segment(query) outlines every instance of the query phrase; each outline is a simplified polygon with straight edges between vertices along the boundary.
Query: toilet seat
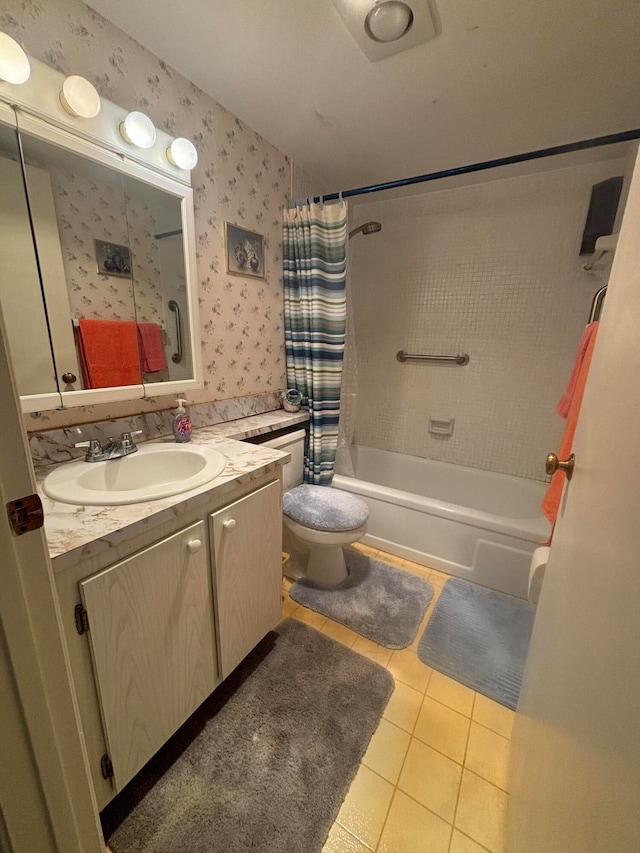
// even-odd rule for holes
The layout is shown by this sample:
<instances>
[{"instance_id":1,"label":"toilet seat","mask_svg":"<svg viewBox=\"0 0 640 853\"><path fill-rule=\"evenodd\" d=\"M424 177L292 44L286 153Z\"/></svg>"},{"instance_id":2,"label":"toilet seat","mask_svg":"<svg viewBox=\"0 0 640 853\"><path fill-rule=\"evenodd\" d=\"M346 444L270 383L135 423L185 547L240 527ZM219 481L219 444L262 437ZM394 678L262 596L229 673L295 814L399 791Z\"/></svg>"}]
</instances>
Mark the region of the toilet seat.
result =
<instances>
[{"instance_id":1,"label":"toilet seat","mask_svg":"<svg viewBox=\"0 0 640 853\"><path fill-rule=\"evenodd\" d=\"M365 502L351 493L326 486L302 484L286 492L283 496L283 514L306 529L335 532L348 531L353 532L366 525L369 515L369 510Z\"/></svg>"},{"instance_id":2,"label":"toilet seat","mask_svg":"<svg viewBox=\"0 0 640 853\"><path fill-rule=\"evenodd\" d=\"M359 528L343 530L326 531L308 527L297 522L288 516L284 515L284 524L297 536L305 542L322 545L346 545L358 540L366 533L367 527L366 523Z\"/></svg>"}]
</instances>

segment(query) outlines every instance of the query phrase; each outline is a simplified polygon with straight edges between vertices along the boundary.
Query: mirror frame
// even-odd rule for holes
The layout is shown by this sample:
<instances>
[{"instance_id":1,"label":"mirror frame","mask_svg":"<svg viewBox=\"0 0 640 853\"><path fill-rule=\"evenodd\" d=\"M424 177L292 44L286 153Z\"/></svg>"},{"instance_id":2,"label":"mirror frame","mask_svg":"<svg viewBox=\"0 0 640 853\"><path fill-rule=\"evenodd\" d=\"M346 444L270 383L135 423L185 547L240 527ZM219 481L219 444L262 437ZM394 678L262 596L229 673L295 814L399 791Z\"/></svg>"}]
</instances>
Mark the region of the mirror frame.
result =
<instances>
[{"instance_id":1,"label":"mirror frame","mask_svg":"<svg viewBox=\"0 0 640 853\"><path fill-rule=\"evenodd\" d=\"M178 395L185 390L201 389L203 385L202 360L199 332L199 309L197 287L195 225L192 188L151 168L95 143L77 136L42 119L20 112L16 114L12 108L0 101L0 122L19 132L23 132L111 168L118 172L166 192L180 200L187 303L189 315L188 329L183 329L183 336L190 342L193 378L135 385L21 396L22 409L24 413L146 398L150 396Z\"/></svg>"}]
</instances>

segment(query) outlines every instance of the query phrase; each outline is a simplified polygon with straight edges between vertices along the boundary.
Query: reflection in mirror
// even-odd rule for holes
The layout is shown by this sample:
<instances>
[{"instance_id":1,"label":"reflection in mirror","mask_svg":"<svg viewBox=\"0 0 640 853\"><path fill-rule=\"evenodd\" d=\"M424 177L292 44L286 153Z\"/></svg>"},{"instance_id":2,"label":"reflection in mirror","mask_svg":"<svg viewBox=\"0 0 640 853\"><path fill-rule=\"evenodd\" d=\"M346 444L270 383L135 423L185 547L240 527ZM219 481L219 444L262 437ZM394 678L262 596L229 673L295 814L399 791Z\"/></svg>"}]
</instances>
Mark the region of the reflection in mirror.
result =
<instances>
[{"instance_id":1,"label":"reflection in mirror","mask_svg":"<svg viewBox=\"0 0 640 853\"><path fill-rule=\"evenodd\" d=\"M0 124L0 270L0 298L18 391L23 396L59 393L55 368L34 248L20 160L17 134L15 129ZM50 186L40 181L37 173L32 174L36 202L32 210L34 226L44 230L56 225ZM61 404L48 401L46 408ZM78 370L75 361L68 368Z\"/></svg>"},{"instance_id":2,"label":"reflection in mirror","mask_svg":"<svg viewBox=\"0 0 640 853\"><path fill-rule=\"evenodd\" d=\"M129 238L132 253L135 311L140 333L143 378L146 383L189 379L194 375L190 350L189 321L182 222L181 199L160 189L125 175L124 182Z\"/></svg>"},{"instance_id":3,"label":"reflection in mirror","mask_svg":"<svg viewBox=\"0 0 640 853\"><path fill-rule=\"evenodd\" d=\"M38 216L34 214L34 231L62 394L83 389L141 385L141 375L133 287L132 257L129 244L122 174L75 153L23 133L21 137L28 192L32 211L39 209L43 196L47 198L47 227L38 227Z\"/></svg>"}]
</instances>

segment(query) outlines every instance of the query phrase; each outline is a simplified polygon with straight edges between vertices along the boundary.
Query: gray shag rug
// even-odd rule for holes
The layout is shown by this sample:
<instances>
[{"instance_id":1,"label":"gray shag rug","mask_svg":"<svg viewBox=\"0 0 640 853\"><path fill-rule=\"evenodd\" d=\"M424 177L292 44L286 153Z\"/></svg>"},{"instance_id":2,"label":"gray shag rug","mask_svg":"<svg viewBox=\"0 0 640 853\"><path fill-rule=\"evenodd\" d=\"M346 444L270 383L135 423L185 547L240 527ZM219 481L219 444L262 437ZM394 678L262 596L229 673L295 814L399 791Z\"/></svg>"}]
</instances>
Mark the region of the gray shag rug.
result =
<instances>
[{"instance_id":1,"label":"gray shag rug","mask_svg":"<svg viewBox=\"0 0 640 853\"><path fill-rule=\"evenodd\" d=\"M320 852L393 689L393 678L385 669L293 618L280 623L102 813L103 827L110 849L117 853L264 853Z\"/></svg>"},{"instance_id":2,"label":"gray shag rug","mask_svg":"<svg viewBox=\"0 0 640 853\"><path fill-rule=\"evenodd\" d=\"M450 579L445 585L418 647L418 656L425 663L490 698L515 710L519 696L524 668L535 616L526 601L459 579Z\"/></svg>"},{"instance_id":3,"label":"gray shag rug","mask_svg":"<svg viewBox=\"0 0 640 853\"><path fill-rule=\"evenodd\" d=\"M365 637L387 648L398 649L408 646L414 639L434 592L432 585L427 580L367 556L355 549L345 548L344 553L349 575L342 585L330 589L320 588L305 580L298 581L291 586L288 594L297 602L345 625Z\"/></svg>"}]
</instances>

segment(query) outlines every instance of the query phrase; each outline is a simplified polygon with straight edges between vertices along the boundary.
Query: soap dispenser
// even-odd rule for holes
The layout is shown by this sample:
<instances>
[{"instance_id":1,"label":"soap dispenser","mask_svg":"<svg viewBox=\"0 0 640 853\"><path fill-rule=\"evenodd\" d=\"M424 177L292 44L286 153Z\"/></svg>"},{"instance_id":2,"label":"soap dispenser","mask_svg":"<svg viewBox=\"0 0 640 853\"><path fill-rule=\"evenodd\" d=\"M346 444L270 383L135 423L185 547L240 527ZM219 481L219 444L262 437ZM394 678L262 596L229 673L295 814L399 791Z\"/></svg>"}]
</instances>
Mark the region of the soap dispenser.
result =
<instances>
[{"instance_id":1,"label":"soap dispenser","mask_svg":"<svg viewBox=\"0 0 640 853\"><path fill-rule=\"evenodd\" d=\"M176 401L178 405L173 421L173 432L176 442L182 443L189 442L191 438L192 426L191 420L183 405L188 401L179 397Z\"/></svg>"}]
</instances>

